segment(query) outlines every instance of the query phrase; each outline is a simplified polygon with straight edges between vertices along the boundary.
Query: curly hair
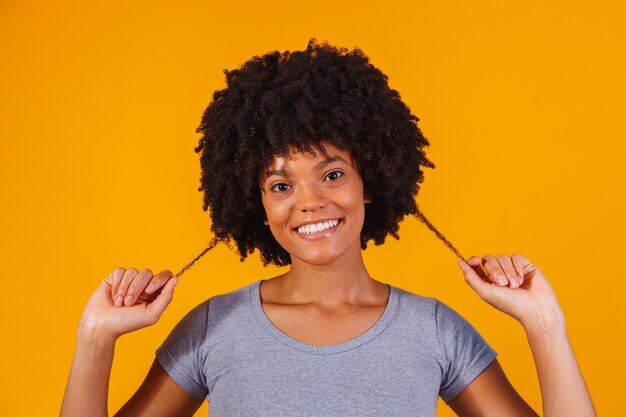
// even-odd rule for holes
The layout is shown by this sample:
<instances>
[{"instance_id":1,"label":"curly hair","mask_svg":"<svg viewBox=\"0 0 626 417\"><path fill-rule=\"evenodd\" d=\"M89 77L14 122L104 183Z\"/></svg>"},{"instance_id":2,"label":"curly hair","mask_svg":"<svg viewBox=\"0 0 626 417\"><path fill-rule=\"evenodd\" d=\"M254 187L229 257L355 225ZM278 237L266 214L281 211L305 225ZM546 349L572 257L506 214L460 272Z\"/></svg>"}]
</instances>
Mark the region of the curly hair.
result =
<instances>
[{"instance_id":1,"label":"curly hair","mask_svg":"<svg viewBox=\"0 0 626 417\"><path fill-rule=\"evenodd\" d=\"M365 219L361 234L361 246L364 250L370 240L380 246L389 234L398 240L399 222L407 215L416 215L458 255L458 251L428 222L416 205L415 198L424 179L422 167L435 168L422 149L430 144L417 126L418 119L401 99L399 93L388 86L388 77L369 62L369 58L357 46L352 50L337 47L311 39L304 51L276 51L252 58L237 69L225 70L227 87L214 92L212 101L204 112L198 131L202 136L195 151L201 154L201 187L204 211L210 209L211 229L215 237L209 246L186 267L191 265L219 241L235 245L242 261L257 248L264 264L287 265L291 263L290 254L278 244L268 227L263 224L265 216L259 184L259 175L270 163L274 156L284 156L292 149L317 155L317 151L328 156L321 142L325 141L351 153L363 181L364 192L372 200L365 208Z\"/></svg>"}]
</instances>

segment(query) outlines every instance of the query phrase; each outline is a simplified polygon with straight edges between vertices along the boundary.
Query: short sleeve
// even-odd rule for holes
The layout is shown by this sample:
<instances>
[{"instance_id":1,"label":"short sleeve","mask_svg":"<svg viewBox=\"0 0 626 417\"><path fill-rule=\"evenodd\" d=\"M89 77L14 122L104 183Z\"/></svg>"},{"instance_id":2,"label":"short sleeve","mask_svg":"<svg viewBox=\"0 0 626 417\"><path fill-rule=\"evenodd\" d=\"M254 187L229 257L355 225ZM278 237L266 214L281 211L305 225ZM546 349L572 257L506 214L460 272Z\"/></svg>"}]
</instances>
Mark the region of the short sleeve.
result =
<instances>
[{"instance_id":1,"label":"short sleeve","mask_svg":"<svg viewBox=\"0 0 626 417\"><path fill-rule=\"evenodd\" d=\"M207 331L209 302L208 300L193 309L175 326L166 339L156 351L156 357L163 369L187 392L192 396L198 398L205 398L208 393L206 380L203 369L202 352L202 347L206 339Z\"/></svg>"},{"instance_id":2,"label":"short sleeve","mask_svg":"<svg viewBox=\"0 0 626 417\"><path fill-rule=\"evenodd\" d=\"M455 311L441 302L437 302L436 309L437 333L444 361L443 375L439 393L443 400L447 403L457 395L485 369L495 358L497 354L486 342L474 327Z\"/></svg>"}]
</instances>

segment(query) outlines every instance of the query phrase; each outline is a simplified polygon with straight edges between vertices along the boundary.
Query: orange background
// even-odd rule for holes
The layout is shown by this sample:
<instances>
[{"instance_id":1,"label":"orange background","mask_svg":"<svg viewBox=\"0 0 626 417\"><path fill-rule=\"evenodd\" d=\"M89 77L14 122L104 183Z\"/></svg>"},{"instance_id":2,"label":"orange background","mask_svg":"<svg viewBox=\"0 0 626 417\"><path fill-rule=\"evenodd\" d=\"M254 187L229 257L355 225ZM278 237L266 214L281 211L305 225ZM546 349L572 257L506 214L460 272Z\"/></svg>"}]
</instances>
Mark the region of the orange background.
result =
<instances>
[{"instance_id":1,"label":"orange background","mask_svg":"<svg viewBox=\"0 0 626 417\"><path fill-rule=\"evenodd\" d=\"M201 209L195 127L214 90L224 86L223 68L234 68L253 56L273 50L303 49L311 36L344 47L360 46L422 121L421 126L432 146L426 151L438 168L428 171L418 201L427 216L466 256L520 252L542 268L554 286L567 316L569 333L600 416L621 413L622 375L626 374L624 355L624 222L626 55L626 4L622 1L529 1L521 3L491 1L421 2L318 1L314 3L238 1L236 10L226 2L192 1L4 1L0 2L0 148L2 285L0 364L0 416L56 415L72 358L75 331L83 305L94 288L115 266L176 270L198 253L210 238L208 216ZM412 291L441 299L469 319L495 348L510 380L531 405L540 410L539 387L522 326L481 302L464 283L454 255L413 217L401 226L401 240L366 250L366 261L373 277ZM183 314L204 299L277 273L275 268L263 268L256 256L241 264L237 256L221 245L182 278L173 303L157 326L123 337L118 344L111 382L110 402L112 413L132 394L146 374L155 349ZM452 411L441 405L440 416L450 416Z\"/></svg>"}]
</instances>

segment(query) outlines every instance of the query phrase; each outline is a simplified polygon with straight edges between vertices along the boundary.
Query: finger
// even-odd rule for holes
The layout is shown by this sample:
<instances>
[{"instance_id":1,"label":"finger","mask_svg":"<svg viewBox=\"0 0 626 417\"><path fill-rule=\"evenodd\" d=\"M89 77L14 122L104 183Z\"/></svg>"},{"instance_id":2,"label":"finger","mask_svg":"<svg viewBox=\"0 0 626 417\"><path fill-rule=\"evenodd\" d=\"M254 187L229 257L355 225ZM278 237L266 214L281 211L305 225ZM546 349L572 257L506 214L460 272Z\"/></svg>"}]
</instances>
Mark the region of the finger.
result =
<instances>
[{"instance_id":1,"label":"finger","mask_svg":"<svg viewBox=\"0 0 626 417\"><path fill-rule=\"evenodd\" d=\"M508 255L502 254L497 257L497 259L500 265L506 275L510 285L511 289L518 288L522 282L521 278L519 278L511 259Z\"/></svg>"},{"instance_id":2,"label":"finger","mask_svg":"<svg viewBox=\"0 0 626 417\"><path fill-rule=\"evenodd\" d=\"M489 277L487 275L482 266L482 258L481 258L477 256L471 256L466 262L467 264L472 267L479 277L486 281L490 281Z\"/></svg>"},{"instance_id":3,"label":"finger","mask_svg":"<svg viewBox=\"0 0 626 417\"><path fill-rule=\"evenodd\" d=\"M144 291L148 294L151 294L160 288L167 283L170 278L172 278L173 274L170 270L163 270L158 274L154 276Z\"/></svg>"},{"instance_id":4,"label":"finger","mask_svg":"<svg viewBox=\"0 0 626 417\"><path fill-rule=\"evenodd\" d=\"M111 293L111 297L114 301L115 300L115 296L120 284L123 275L126 269L119 267L115 269L114 269L109 276L110 278L110 282L111 287L110 289Z\"/></svg>"},{"instance_id":5,"label":"finger","mask_svg":"<svg viewBox=\"0 0 626 417\"><path fill-rule=\"evenodd\" d=\"M489 277L490 281L495 283L501 286L505 286L509 285L509 281L498 261L493 255L488 254L482 257L482 263Z\"/></svg>"},{"instance_id":6,"label":"finger","mask_svg":"<svg viewBox=\"0 0 626 417\"><path fill-rule=\"evenodd\" d=\"M110 297L107 295L111 293L111 289L112 277L114 271L112 271L103 281L96 291L103 294L107 299Z\"/></svg>"},{"instance_id":7,"label":"finger","mask_svg":"<svg viewBox=\"0 0 626 417\"><path fill-rule=\"evenodd\" d=\"M152 271L148 268L144 268L136 275L130 284L124 298L124 306L132 306L135 302L139 296L144 290L153 277Z\"/></svg>"},{"instance_id":8,"label":"finger","mask_svg":"<svg viewBox=\"0 0 626 417\"><path fill-rule=\"evenodd\" d=\"M159 294L152 303L149 304L146 309L150 317L152 324L156 323L159 319L164 311L173 299L173 293L178 281L178 277L174 277L169 279Z\"/></svg>"},{"instance_id":9,"label":"finger","mask_svg":"<svg viewBox=\"0 0 626 417\"><path fill-rule=\"evenodd\" d=\"M491 290L491 283L480 276L478 274L472 266L466 262L460 259L459 264L464 274L465 280L468 285L483 299L487 299Z\"/></svg>"},{"instance_id":10,"label":"finger","mask_svg":"<svg viewBox=\"0 0 626 417\"><path fill-rule=\"evenodd\" d=\"M128 268L124 273L122 277L119 285L115 294L114 302L116 306L122 306L124 303L124 299L130 285L135 277L139 272L134 268Z\"/></svg>"},{"instance_id":11,"label":"finger","mask_svg":"<svg viewBox=\"0 0 626 417\"><path fill-rule=\"evenodd\" d=\"M106 304L106 306L113 306L113 301L110 295L111 291L111 283L110 285L111 280L108 275L100 284L93 293L89 299L88 304L96 302L102 302Z\"/></svg>"},{"instance_id":12,"label":"finger","mask_svg":"<svg viewBox=\"0 0 626 417\"><path fill-rule=\"evenodd\" d=\"M104 280L106 282L110 285L112 284L113 280L113 274L115 273L115 269L108 274Z\"/></svg>"},{"instance_id":13,"label":"finger","mask_svg":"<svg viewBox=\"0 0 626 417\"><path fill-rule=\"evenodd\" d=\"M525 279L525 275L531 270L536 267L523 255L519 253L515 253L511 255L512 262L518 274L521 278L521 282L523 283Z\"/></svg>"}]
</instances>

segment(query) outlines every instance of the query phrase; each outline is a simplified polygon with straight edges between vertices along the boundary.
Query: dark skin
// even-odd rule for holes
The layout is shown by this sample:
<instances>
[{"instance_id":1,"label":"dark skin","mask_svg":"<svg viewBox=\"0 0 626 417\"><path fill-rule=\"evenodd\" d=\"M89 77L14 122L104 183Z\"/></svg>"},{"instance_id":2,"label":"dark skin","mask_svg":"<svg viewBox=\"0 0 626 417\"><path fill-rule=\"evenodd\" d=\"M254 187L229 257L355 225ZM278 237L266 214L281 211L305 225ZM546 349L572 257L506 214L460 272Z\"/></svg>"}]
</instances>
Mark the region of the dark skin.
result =
<instances>
[{"instance_id":1,"label":"dark skin","mask_svg":"<svg viewBox=\"0 0 626 417\"><path fill-rule=\"evenodd\" d=\"M275 159L267 176L261 179L263 205L267 215L266 222L276 239L292 256L292 264L288 272L263 282L260 289L263 311L278 329L301 342L319 346L341 343L368 331L384 312L390 287L369 277L361 256L360 235L367 198L363 192L363 185L350 154L325 143L331 161L321 161L308 153L296 153ZM550 285L539 269L521 254L473 257L459 263L467 283L484 301L519 321L525 329L537 368L546 417L569 415L593 417L595 412L567 338L562 313ZM155 323L171 300L177 280L168 270L153 276L152 271L117 268L104 281L87 303L79 329L76 352L60 416L106 416L109 378L115 342L119 336ZM450 402L450 407L461 417L494 416L537 416L510 384L496 360L490 365ZM155 361L141 387L116 415L121 416L192 416L204 401L188 394Z\"/></svg>"},{"instance_id":2,"label":"dark skin","mask_svg":"<svg viewBox=\"0 0 626 417\"><path fill-rule=\"evenodd\" d=\"M374 297L363 305L355 305L332 309L301 303L286 303L280 295L280 276L263 282L261 289L262 305L265 312L274 325L286 334L302 342L319 346L338 344L357 336L372 326L382 315L387 303L388 287L382 283L378 288ZM537 416L510 384L497 359L448 404L460 417L501 416ZM144 382L136 393L115 416L139 416L143 415L160 416L192 416L204 400L192 397L176 384L155 360ZM153 401L156 399L164 399L163 403Z\"/></svg>"},{"instance_id":3,"label":"dark skin","mask_svg":"<svg viewBox=\"0 0 626 417\"><path fill-rule=\"evenodd\" d=\"M496 359L484 371L448 404L459 417L506 416L517 417L538 416L519 395L511 385ZM155 360L144 382L135 394L116 415L121 417L130 416L192 416L201 405L204 400L192 397L177 384L162 368L159 363ZM294 306L292 311L297 314L298 307ZM310 333L313 338L318 337L316 333ZM285 308L283 313L287 314L289 309ZM306 336L300 340L306 342ZM291 318L286 315L285 319Z\"/></svg>"}]
</instances>

